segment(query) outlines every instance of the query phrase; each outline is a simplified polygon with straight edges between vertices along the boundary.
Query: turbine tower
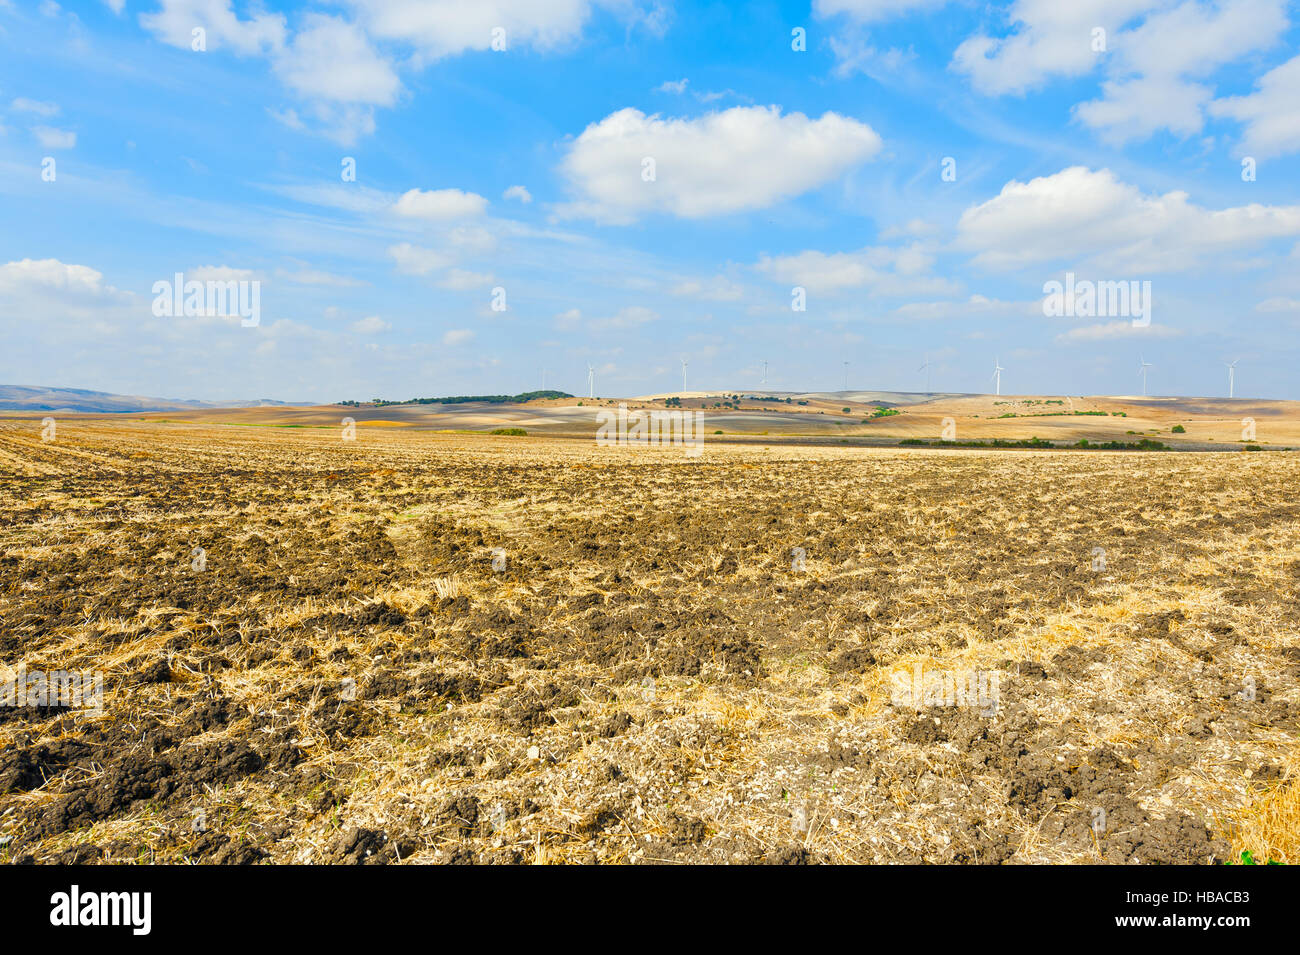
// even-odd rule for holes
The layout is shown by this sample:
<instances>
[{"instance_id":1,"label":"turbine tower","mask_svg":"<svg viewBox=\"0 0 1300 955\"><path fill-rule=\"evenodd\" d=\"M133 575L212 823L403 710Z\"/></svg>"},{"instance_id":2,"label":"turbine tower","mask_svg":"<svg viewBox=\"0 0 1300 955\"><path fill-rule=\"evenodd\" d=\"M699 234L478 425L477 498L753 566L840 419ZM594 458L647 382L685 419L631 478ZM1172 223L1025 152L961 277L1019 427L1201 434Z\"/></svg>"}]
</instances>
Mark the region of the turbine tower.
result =
<instances>
[{"instance_id":1,"label":"turbine tower","mask_svg":"<svg viewBox=\"0 0 1300 955\"><path fill-rule=\"evenodd\" d=\"M1000 360L995 358L995 369L992 378L995 382L995 394L1000 397L1000 374L1005 370L1000 364Z\"/></svg>"},{"instance_id":2,"label":"turbine tower","mask_svg":"<svg viewBox=\"0 0 1300 955\"><path fill-rule=\"evenodd\" d=\"M589 398L594 399L594 368L589 362L587 366L588 373Z\"/></svg>"},{"instance_id":3,"label":"turbine tower","mask_svg":"<svg viewBox=\"0 0 1300 955\"><path fill-rule=\"evenodd\" d=\"M762 361L763 370L761 384L762 388L766 389L767 379L767 374L768 362L765 360Z\"/></svg>"},{"instance_id":4,"label":"turbine tower","mask_svg":"<svg viewBox=\"0 0 1300 955\"><path fill-rule=\"evenodd\" d=\"M843 362L844 372L844 390L847 394L848 388L848 372L849 364L848 360Z\"/></svg>"},{"instance_id":5,"label":"turbine tower","mask_svg":"<svg viewBox=\"0 0 1300 955\"><path fill-rule=\"evenodd\" d=\"M1235 389L1235 366L1241 359L1236 359L1230 363L1224 362L1225 366L1228 370L1229 390L1229 398L1233 398Z\"/></svg>"},{"instance_id":6,"label":"turbine tower","mask_svg":"<svg viewBox=\"0 0 1300 955\"><path fill-rule=\"evenodd\" d=\"M682 390L685 394L687 379L687 369L688 361L685 357L681 359L682 373Z\"/></svg>"},{"instance_id":7,"label":"turbine tower","mask_svg":"<svg viewBox=\"0 0 1300 955\"><path fill-rule=\"evenodd\" d=\"M917 370L918 372L922 371L926 371L926 386L925 391L928 395L930 391L930 368L932 364L927 355L924 362Z\"/></svg>"},{"instance_id":8,"label":"turbine tower","mask_svg":"<svg viewBox=\"0 0 1300 955\"><path fill-rule=\"evenodd\" d=\"M1147 396L1147 369L1153 366L1149 363L1145 362L1144 358L1140 355L1139 373L1142 379L1142 395Z\"/></svg>"}]
</instances>

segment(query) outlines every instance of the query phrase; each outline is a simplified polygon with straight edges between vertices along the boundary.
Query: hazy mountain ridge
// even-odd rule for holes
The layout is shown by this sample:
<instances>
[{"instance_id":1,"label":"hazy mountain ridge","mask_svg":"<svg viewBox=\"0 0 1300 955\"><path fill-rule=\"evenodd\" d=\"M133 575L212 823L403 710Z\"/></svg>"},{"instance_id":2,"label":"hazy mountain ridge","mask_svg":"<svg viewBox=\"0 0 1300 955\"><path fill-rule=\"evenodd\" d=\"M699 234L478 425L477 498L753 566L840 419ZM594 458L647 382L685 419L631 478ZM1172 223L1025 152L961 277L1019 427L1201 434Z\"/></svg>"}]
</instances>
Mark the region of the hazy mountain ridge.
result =
<instances>
[{"instance_id":1,"label":"hazy mountain ridge","mask_svg":"<svg viewBox=\"0 0 1300 955\"><path fill-rule=\"evenodd\" d=\"M0 410L25 411L68 411L88 413L109 413L175 411L208 408L245 408L279 406L290 406L295 403L268 399L215 401L161 398L107 393L83 389L39 386L0 385Z\"/></svg>"}]
</instances>

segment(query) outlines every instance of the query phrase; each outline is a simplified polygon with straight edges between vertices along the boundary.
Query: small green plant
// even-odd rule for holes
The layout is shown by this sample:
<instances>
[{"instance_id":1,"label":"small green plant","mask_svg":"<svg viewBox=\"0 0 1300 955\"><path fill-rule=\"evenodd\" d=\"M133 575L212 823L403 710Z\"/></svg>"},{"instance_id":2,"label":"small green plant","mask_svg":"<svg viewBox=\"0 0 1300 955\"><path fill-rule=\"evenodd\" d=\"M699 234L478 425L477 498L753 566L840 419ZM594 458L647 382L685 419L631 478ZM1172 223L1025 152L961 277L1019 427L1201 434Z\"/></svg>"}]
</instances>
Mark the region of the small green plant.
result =
<instances>
[{"instance_id":1,"label":"small green plant","mask_svg":"<svg viewBox=\"0 0 1300 955\"><path fill-rule=\"evenodd\" d=\"M846 407L842 408L842 413L846 413L846 414L851 412L851 408L849 407Z\"/></svg>"},{"instance_id":2,"label":"small green plant","mask_svg":"<svg viewBox=\"0 0 1300 955\"><path fill-rule=\"evenodd\" d=\"M527 436L526 430L519 428L499 428L488 432L492 435L517 436Z\"/></svg>"},{"instance_id":3,"label":"small green plant","mask_svg":"<svg viewBox=\"0 0 1300 955\"><path fill-rule=\"evenodd\" d=\"M1235 864L1242 865L1281 865L1285 864L1271 859L1261 863L1255 860L1250 850L1246 850L1242 852L1239 860L1228 860L1226 864L1231 865Z\"/></svg>"},{"instance_id":4,"label":"small green plant","mask_svg":"<svg viewBox=\"0 0 1300 955\"><path fill-rule=\"evenodd\" d=\"M1172 433L1181 434L1187 433L1184 426L1180 424L1174 426L1171 430Z\"/></svg>"}]
</instances>

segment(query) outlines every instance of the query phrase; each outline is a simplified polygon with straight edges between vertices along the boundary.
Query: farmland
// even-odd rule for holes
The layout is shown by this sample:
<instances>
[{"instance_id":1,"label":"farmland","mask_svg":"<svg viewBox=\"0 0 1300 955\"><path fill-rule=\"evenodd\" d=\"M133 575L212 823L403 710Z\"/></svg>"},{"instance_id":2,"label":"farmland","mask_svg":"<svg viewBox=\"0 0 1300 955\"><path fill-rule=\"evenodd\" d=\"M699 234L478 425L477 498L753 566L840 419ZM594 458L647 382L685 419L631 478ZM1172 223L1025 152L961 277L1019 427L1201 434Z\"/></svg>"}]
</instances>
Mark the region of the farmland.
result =
<instances>
[{"instance_id":1,"label":"farmland","mask_svg":"<svg viewBox=\"0 0 1300 955\"><path fill-rule=\"evenodd\" d=\"M0 670L103 672L103 712L0 705L0 861L425 863L880 862L918 863L1209 862L1240 856L1298 862L1300 508L1294 455L935 450L712 441L696 460L670 448L605 448L563 437L445 434L360 423L355 441L341 441L338 429L71 417L45 442L37 420L0 420Z\"/></svg>"}]
</instances>

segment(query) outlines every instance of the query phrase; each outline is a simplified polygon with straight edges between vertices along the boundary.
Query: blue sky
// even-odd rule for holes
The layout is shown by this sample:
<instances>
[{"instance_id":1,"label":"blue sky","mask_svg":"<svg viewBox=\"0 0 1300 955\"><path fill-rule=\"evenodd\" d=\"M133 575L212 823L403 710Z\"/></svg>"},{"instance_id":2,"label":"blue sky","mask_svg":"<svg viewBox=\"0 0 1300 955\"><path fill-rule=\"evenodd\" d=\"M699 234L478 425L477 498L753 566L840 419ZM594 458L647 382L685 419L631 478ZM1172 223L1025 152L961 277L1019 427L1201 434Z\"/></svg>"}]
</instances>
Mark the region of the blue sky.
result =
<instances>
[{"instance_id":1,"label":"blue sky","mask_svg":"<svg viewBox=\"0 0 1300 955\"><path fill-rule=\"evenodd\" d=\"M0 381L174 397L327 400L517 391L546 386L584 393L587 362L597 367L598 393L630 395L679 389L684 356L692 389L757 389L765 359L770 389L837 390L848 360L850 388L921 390L927 357L934 390L986 391L996 358L1002 360L1004 393L1136 393L1141 354L1153 394L1223 394L1226 359L1239 359L1237 395L1298 398L1295 334L1300 313L1300 10L1276 0L1036 0L1006 4L934 0L836 0L742 4L566 0L335 0L304 4L215 0L0 1ZM153 286L179 272L188 279L260 282L261 323L246 328L236 316L155 316ZM1043 286L1072 272L1081 280L1151 282L1150 326L1119 316L1045 316ZM804 289L806 311L792 310L793 288Z\"/></svg>"}]
</instances>

